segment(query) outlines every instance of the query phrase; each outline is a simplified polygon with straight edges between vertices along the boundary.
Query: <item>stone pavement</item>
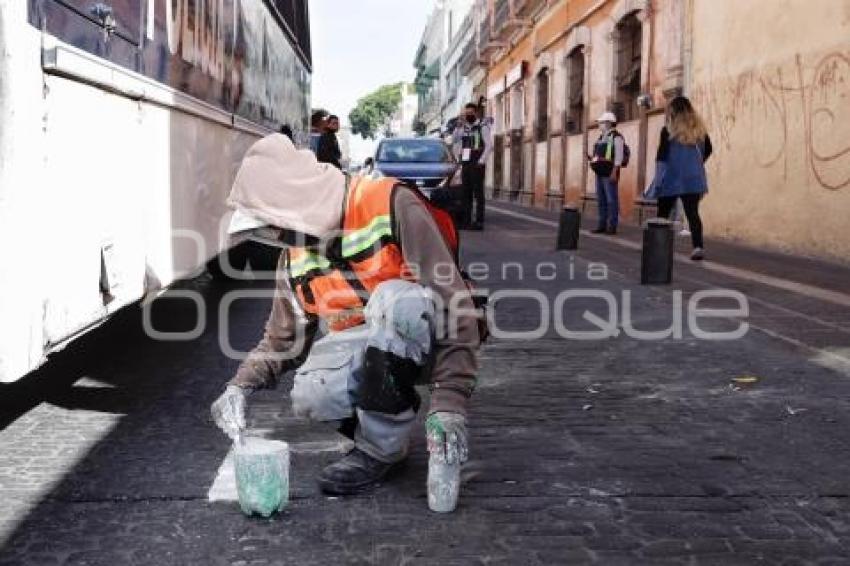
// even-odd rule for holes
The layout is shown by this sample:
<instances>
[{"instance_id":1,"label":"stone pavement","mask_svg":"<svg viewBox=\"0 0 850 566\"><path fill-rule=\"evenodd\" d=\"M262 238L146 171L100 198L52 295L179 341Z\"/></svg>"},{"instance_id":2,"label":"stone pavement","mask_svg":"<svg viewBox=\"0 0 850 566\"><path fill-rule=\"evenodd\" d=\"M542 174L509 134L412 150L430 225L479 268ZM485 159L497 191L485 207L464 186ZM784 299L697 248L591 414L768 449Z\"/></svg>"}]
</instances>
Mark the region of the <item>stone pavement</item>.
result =
<instances>
[{"instance_id":1,"label":"stone pavement","mask_svg":"<svg viewBox=\"0 0 850 566\"><path fill-rule=\"evenodd\" d=\"M207 297L209 329L192 342L154 342L141 334L138 311L131 308L55 357L42 371L0 392L0 564L524 564L850 564L850 305L841 305L850 275L846 268L711 243L707 250L724 265L775 278L764 282L704 266L678 262L672 287L640 287L635 231L627 230L614 240L584 235L578 253L554 252L553 215L498 203L484 233L464 233L464 262L485 262L490 272L478 286L509 293L496 303L496 322L503 335L483 348L479 384L470 417L472 451L459 510L449 517L429 513L425 501L426 454L420 428L406 470L373 493L346 499L323 497L313 487L313 473L343 449L335 433L291 417L285 387L253 397L249 421L256 433L289 441L293 448L293 503L282 516L266 520L244 518L234 503L209 503L207 493L230 446L209 422L208 407L236 366L218 347L218 303L229 290L269 288L263 281L216 286L205 276L187 283ZM737 341L698 340L686 327L682 339L638 341L622 328L618 336L594 341L564 339L549 323L556 315L548 313L538 336L504 336L541 327L541 308L567 289L610 290L619 310L628 300L634 327L659 330L671 324L678 289L686 305L693 293L706 289L737 289L748 296L750 332ZM228 328L236 348L248 349L258 337L269 306L266 299L234 302ZM594 330L584 311L608 319L607 306L598 298L569 299L562 318L568 330ZM190 306L160 299L154 318L159 329L191 327ZM717 331L737 328L740 316L700 321L704 328ZM735 385L739 376L757 376L755 385ZM835 293L815 298L804 293L814 287Z\"/></svg>"}]
</instances>

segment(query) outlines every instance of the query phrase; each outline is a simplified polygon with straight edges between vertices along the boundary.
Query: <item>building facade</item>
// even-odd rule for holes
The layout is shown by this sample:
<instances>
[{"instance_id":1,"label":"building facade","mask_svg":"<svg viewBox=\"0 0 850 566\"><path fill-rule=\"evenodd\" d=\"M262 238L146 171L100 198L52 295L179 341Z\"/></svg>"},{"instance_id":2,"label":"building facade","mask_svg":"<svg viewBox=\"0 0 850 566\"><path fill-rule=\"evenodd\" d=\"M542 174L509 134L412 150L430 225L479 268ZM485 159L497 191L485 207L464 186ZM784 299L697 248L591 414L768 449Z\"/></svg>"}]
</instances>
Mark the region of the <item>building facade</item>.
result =
<instances>
[{"instance_id":1,"label":"building facade","mask_svg":"<svg viewBox=\"0 0 850 566\"><path fill-rule=\"evenodd\" d=\"M388 120L383 129L383 135L387 137L409 137L414 135L414 123L416 119L418 110L418 95L413 84L404 82L401 86L401 99L398 107L396 111Z\"/></svg>"},{"instance_id":2,"label":"building facade","mask_svg":"<svg viewBox=\"0 0 850 566\"><path fill-rule=\"evenodd\" d=\"M443 121L442 106L442 96L441 65L446 43L446 37L447 15L444 2L440 0L435 5L434 9L428 19L414 59L414 65L416 72L414 83L418 97L418 108L414 129L420 134L431 134L439 132Z\"/></svg>"},{"instance_id":3,"label":"building facade","mask_svg":"<svg viewBox=\"0 0 850 566\"><path fill-rule=\"evenodd\" d=\"M688 48L693 62L688 71L688 91L704 115L717 151L708 164L710 192L703 205L707 233L780 250L850 262L850 68L850 0L833 0L815 3L798 0L778 2L737 2L733 0L693 0Z\"/></svg>"},{"instance_id":4,"label":"building facade","mask_svg":"<svg viewBox=\"0 0 850 566\"><path fill-rule=\"evenodd\" d=\"M568 203L593 208L595 201L594 177L587 170L586 152L599 135L595 119L605 111L612 110L620 121L618 127L632 150L632 162L623 172L620 185L621 215L641 221L650 206L639 198L654 169L654 157L651 147L662 126L664 100L684 91L682 0L612 0L604 3L597 0L491 0L485 5L490 37L481 50L488 61L487 93L497 139L488 181L495 194L533 205L552 208Z\"/></svg>"},{"instance_id":5,"label":"building facade","mask_svg":"<svg viewBox=\"0 0 850 566\"><path fill-rule=\"evenodd\" d=\"M850 145L850 92L850 0L827 1L816 10L805 0L774 2L741 2L734 0L477 0L472 12L475 25L474 54L465 59L468 76L487 71L483 89L494 125L495 149L488 167L487 185L492 196L550 209L573 203L592 214L595 208L595 186L585 156L599 134L594 120L605 111L613 111L621 121L618 128L631 148L632 162L623 170L620 186L621 215L625 221L640 222L654 213L654 205L640 196L654 174L654 158L667 100L678 94L690 95L707 122L717 153L709 162L710 193L704 202L706 234L850 262Z\"/></svg>"},{"instance_id":6,"label":"building facade","mask_svg":"<svg viewBox=\"0 0 850 566\"><path fill-rule=\"evenodd\" d=\"M472 78L464 71L462 59L466 49L475 39L474 15L472 11L473 0L446 0L445 4L446 22L446 48L443 54L441 64L441 108L444 122L460 114L465 104L472 100L473 92Z\"/></svg>"}]
</instances>

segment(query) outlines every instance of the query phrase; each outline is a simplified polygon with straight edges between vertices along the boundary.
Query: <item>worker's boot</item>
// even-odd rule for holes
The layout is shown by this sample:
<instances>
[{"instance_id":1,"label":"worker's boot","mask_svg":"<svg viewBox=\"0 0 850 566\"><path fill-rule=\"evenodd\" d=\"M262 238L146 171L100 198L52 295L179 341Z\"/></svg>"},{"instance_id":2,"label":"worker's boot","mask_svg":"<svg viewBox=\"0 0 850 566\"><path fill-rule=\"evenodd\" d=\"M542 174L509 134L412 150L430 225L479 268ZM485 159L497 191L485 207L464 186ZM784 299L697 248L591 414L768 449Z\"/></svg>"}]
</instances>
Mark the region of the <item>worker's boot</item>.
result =
<instances>
[{"instance_id":1,"label":"worker's boot","mask_svg":"<svg viewBox=\"0 0 850 566\"><path fill-rule=\"evenodd\" d=\"M325 467L320 473L317 479L320 488L324 493L334 495L347 495L359 493L378 483L392 471L398 468L404 462L385 463L370 456L361 450L355 447L343 458Z\"/></svg>"}]
</instances>

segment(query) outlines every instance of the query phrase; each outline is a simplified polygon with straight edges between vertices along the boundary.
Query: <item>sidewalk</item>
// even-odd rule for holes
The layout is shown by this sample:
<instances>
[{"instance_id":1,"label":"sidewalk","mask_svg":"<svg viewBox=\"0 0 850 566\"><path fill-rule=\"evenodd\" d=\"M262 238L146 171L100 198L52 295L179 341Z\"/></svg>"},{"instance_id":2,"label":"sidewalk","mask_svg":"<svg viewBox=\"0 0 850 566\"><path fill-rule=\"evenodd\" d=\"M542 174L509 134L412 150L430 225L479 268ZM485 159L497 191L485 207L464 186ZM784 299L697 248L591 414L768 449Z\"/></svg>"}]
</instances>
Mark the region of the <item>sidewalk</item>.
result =
<instances>
[{"instance_id":1,"label":"sidewalk","mask_svg":"<svg viewBox=\"0 0 850 566\"><path fill-rule=\"evenodd\" d=\"M768 277L780 278L803 284L850 295L850 262L846 265L767 250L761 250L750 246L716 239L706 238L707 259L712 263L755 272ZM501 209L557 224L559 213L520 205L503 201L492 201L491 208ZM618 226L618 235L614 240L624 241L639 245L642 237L642 228L633 225L626 224ZM607 238L607 236L590 234L590 230L596 227L596 219L594 215L582 214L583 235L596 238ZM677 230L677 252L688 256L691 249L690 236L681 236Z\"/></svg>"},{"instance_id":2,"label":"sidewalk","mask_svg":"<svg viewBox=\"0 0 850 566\"><path fill-rule=\"evenodd\" d=\"M850 552L850 306L686 262L677 262L673 287L640 287L636 230L625 228L617 238L583 236L577 253L555 252L555 215L494 202L485 232L463 232L463 262L486 264L488 272L478 286L507 294L496 304L496 326L502 332L482 350L479 384L470 413L471 453L459 510L449 517L428 513L425 497L426 456L422 428L417 429L406 471L373 493L346 499L322 497L312 481L317 470L345 449L336 433L291 417L287 387L257 394L251 401L250 425L254 433L287 440L293 446L293 503L283 516L268 521L243 518L235 504L207 500L229 446L208 420L207 409L237 364L221 355L214 326L193 343L156 343L129 332L110 342L122 327L135 328L131 317L104 328L46 369L74 386L50 390L46 377L39 383L45 396L0 432L0 496L9 503L0 514L9 539L0 551L1 564L502 564L848 564ZM610 292L621 310L628 294L634 327L660 330L673 321L676 290L686 303L700 289L740 289L750 302L749 331L741 340L703 341L687 330L679 340L648 341L631 338L618 317L619 336L596 341L564 339L550 323L534 336L532 330L556 317L540 309L566 290ZM844 296L837 267L710 243L711 262L785 280ZM230 327L236 347L249 348L259 336L269 307L266 300L236 302ZM563 325L572 330L597 330L584 314L607 318L607 304L595 297L572 299L563 310ZM743 322L738 316L703 321L711 331L731 330ZM224 289L209 287L211 321ZM0 389L0 411L12 411L11 389ZM596 278L593 265L607 265L607 278ZM758 378L749 386L733 381L746 375ZM530 332L521 339L503 334Z\"/></svg>"}]
</instances>

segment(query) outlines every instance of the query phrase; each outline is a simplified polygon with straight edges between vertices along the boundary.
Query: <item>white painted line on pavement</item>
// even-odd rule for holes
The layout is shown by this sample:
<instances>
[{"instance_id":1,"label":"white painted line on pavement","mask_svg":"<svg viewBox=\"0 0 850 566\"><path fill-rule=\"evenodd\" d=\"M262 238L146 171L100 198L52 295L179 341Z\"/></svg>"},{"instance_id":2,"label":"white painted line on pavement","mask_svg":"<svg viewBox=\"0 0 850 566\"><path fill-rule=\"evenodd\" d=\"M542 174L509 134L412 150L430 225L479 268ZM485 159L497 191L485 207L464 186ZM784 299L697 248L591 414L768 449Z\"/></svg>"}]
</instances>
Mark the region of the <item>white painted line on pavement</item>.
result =
<instances>
[{"instance_id":1,"label":"white painted line on pavement","mask_svg":"<svg viewBox=\"0 0 850 566\"><path fill-rule=\"evenodd\" d=\"M208 501L212 502L221 501L238 501L233 460L233 450L231 448L226 455L216 474L214 481L208 491Z\"/></svg>"},{"instance_id":2,"label":"white painted line on pavement","mask_svg":"<svg viewBox=\"0 0 850 566\"><path fill-rule=\"evenodd\" d=\"M759 273L706 260L699 262L693 262L686 254L676 254L676 260L698 267L735 278L754 282L850 308L850 295L764 274ZM507 210L488 205L488 209L498 213L519 218L539 224L557 228L557 222L542 219L529 215ZM642 246L635 242L609 236L594 234L586 230L582 230L582 235L596 239L603 240L629 249L640 250Z\"/></svg>"},{"instance_id":3,"label":"white painted line on pavement","mask_svg":"<svg viewBox=\"0 0 850 566\"><path fill-rule=\"evenodd\" d=\"M804 350L811 352L814 356L810 361L816 364L850 377L850 358L829 350L812 346L799 340L784 335L766 328L749 323L750 328L757 330L773 338L787 343Z\"/></svg>"},{"instance_id":4,"label":"white painted line on pavement","mask_svg":"<svg viewBox=\"0 0 850 566\"><path fill-rule=\"evenodd\" d=\"M223 501L228 502L238 501L234 465L233 448L231 447L218 469L216 476L208 492L207 498L209 502ZM341 438L324 441L289 443L290 452L295 454L330 452L344 454L351 445L350 441Z\"/></svg>"}]
</instances>

